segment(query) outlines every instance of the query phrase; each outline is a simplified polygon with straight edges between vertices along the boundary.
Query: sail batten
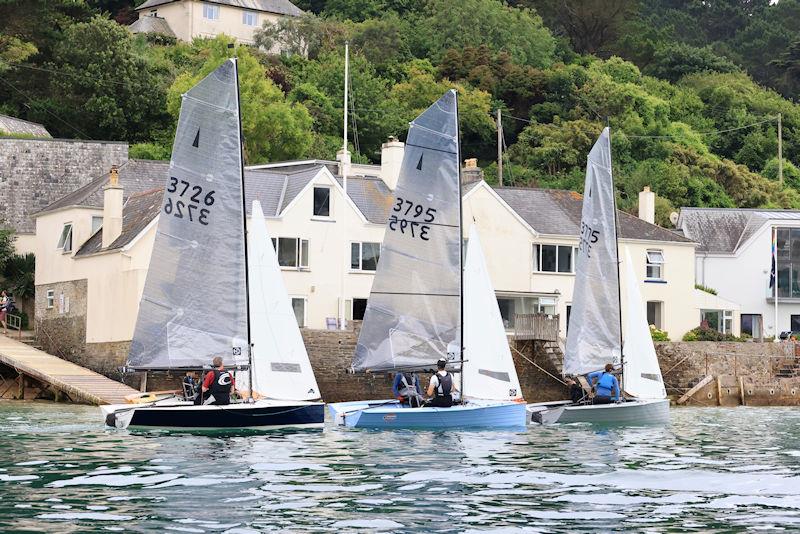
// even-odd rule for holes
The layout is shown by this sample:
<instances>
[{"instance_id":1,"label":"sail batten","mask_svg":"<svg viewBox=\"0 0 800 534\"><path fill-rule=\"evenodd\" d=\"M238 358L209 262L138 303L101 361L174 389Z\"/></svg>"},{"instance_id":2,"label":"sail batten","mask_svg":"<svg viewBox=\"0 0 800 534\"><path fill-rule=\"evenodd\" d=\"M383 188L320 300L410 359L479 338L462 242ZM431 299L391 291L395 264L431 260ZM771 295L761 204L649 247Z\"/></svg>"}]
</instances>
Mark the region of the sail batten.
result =
<instances>
[{"instance_id":1,"label":"sail batten","mask_svg":"<svg viewBox=\"0 0 800 534\"><path fill-rule=\"evenodd\" d=\"M564 374L585 374L602 368L607 363L619 363L621 356L620 312L616 218L611 163L610 131L605 128L590 152L587 162L574 291L564 361Z\"/></svg>"},{"instance_id":2,"label":"sail batten","mask_svg":"<svg viewBox=\"0 0 800 534\"><path fill-rule=\"evenodd\" d=\"M376 272L353 362L353 369L357 371L384 371L402 368L431 368L439 358L460 354L461 243L457 105L455 91L449 91L411 123L399 177Z\"/></svg>"},{"instance_id":3,"label":"sail batten","mask_svg":"<svg viewBox=\"0 0 800 534\"><path fill-rule=\"evenodd\" d=\"M245 282L245 249L241 145L236 65L229 59L187 92L183 99L152 252L128 360L128 367L135 369L195 368L209 364L213 356L222 356L227 366L244 366L248 364L247 304Z\"/></svg>"}]
</instances>

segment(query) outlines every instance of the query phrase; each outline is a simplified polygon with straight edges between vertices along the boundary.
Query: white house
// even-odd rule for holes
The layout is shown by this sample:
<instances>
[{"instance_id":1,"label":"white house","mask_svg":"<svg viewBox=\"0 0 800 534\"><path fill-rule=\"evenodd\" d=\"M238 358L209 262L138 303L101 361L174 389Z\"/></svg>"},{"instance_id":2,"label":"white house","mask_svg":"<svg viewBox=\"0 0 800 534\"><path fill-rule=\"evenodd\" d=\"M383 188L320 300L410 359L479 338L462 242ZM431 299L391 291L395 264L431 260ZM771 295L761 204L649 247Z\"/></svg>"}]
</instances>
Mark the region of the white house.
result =
<instances>
[{"instance_id":1,"label":"white house","mask_svg":"<svg viewBox=\"0 0 800 534\"><path fill-rule=\"evenodd\" d=\"M715 289L721 297L738 303L741 307L740 330L749 335L770 337L785 331L800 331L800 211L787 210L699 208L682 208L677 225L684 235L699 244L695 261L697 283ZM776 330L774 288L770 283L772 263L772 231L777 231L778 313ZM729 317L719 317L713 309L703 315L712 325L717 322L726 329Z\"/></svg>"}]
</instances>

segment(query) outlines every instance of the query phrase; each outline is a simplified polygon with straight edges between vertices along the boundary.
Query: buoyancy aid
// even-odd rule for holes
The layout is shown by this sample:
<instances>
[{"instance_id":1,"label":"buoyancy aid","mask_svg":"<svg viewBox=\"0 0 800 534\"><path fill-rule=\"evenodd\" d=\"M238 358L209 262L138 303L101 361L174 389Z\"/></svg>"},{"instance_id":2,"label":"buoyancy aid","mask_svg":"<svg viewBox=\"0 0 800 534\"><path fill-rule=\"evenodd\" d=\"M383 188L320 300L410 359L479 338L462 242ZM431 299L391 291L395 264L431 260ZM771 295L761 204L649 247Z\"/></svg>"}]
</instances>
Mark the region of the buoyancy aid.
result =
<instances>
[{"instance_id":1,"label":"buoyancy aid","mask_svg":"<svg viewBox=\"0 0 800 534\"><path fill-rule=\"evenodd\" d=\"M232 387L232 375L226 370L213 369L214 379L208 391L213 395L216 404L230 404L230 395Z\"/></svg>"},{"instance_id":2,"label":"buoyancy aid","mask_svg":"<svg viewBox=\"0 0 800 534\"><path fill-rule=\"evenodd\" d=\"M614 378L612 374L604 372L597 381L596 386L597 393L603 395L611 395L614 387Z\"/></svg>"},{"instance_id":3,"label":"buoyancy aid","mask_svg":"<svg viewBox=\"0 0 800 534\"><path fill-rule=\"evenodd\" d=\"M451 374L445 371L445 376L438 373L436 374L438 381L438 386L435 390L435 396L450 396L451 394L453 382Z\"/></svg>"},{"instance_id":4,"label":"buoyancy aid","mask_svg":"<svg viewBox=\"0 0 800 534\"><path fill-rule=\"evenodd\" d=\"M400 395L407 398L419 396L419 392L417 386L417 379L416 375L409 373L401 373L401 386L399 390Z\"/></svg>"}]
</instances>

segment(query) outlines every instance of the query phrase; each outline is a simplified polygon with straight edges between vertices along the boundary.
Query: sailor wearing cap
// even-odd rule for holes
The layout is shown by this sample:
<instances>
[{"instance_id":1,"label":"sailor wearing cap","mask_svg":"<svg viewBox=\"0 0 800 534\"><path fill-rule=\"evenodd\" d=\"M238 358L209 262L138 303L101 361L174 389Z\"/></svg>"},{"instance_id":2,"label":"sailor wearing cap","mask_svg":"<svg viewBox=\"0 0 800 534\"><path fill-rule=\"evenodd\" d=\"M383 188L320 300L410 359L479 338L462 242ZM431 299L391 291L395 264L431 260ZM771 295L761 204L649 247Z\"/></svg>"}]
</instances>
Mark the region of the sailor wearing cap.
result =
<instances>
[{"instance_id":1,"label":"sailor wearing cap","mask_svg":"<svg viewBox=\"0 0 800 534\"><path fill-rule=\"evenodd\" d=\"M451 407L453 404L452 391L457 389L454 383L452 375L446 371L447 360L442 358L437 361L438 371L431 378L427 391L427 395L430 399L425 406L436 407Z\"/></svg>"}]
</instances>

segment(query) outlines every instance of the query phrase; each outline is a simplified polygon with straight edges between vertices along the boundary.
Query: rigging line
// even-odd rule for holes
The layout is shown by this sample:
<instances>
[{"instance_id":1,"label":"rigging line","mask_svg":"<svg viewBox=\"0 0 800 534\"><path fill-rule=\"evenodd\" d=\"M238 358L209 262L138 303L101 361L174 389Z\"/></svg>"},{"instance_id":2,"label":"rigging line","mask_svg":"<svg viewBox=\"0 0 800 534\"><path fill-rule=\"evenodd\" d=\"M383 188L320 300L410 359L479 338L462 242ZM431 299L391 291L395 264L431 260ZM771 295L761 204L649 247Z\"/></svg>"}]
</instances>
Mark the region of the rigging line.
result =
<instances>
[{"instance_id":1,"label":"rigging line","mask_svg":"<svg viewBox=\"0 0 800 534\"><path fill-rule=\"evenodd\" d=\"M348 114L352 116L353 132L353 136L354 146L357 155L360 155L360 146L358 133L357 116L355 112L352 109L354 106L354 92L352 86L352 76L347 81L349 89L350 97L349 107L350 105L352 111Z\"/></svg>"},{"instance_id":2,"label":"rigging line","mask_svg":"<svg viewBox=\"0 0 800 534\"><path fill-rule=\"evenodd\" d=\"M83 132L75 126L57 116L51 111L46 107L41 108L47 113L55 118L72 129L80 135L83 139L88 140L93 140L91 137ZM0 77L0 81L1 81L16 91L25 98L28 103L33 103L33 99L31 99L28 95L8 81L2 77Z\"/></svg>"},{"instance_id":3,"label":"rigging line","mask_svg":"<svg viewBox=\"0 0 800 534\"><path fill-rule=\"evenodd\" d=\"M25 63L16 63L12 65L8 64L12 69L17 67L54 74L62 76L68 76L77 78L81 78L92 81L96 83L97 79L89 75L68 72L60 70L50 69ZM127 86L128 84L124 82L119 82L112 80L106 80L103 82L121 86Z\"/></svg>"}]
</instances>

